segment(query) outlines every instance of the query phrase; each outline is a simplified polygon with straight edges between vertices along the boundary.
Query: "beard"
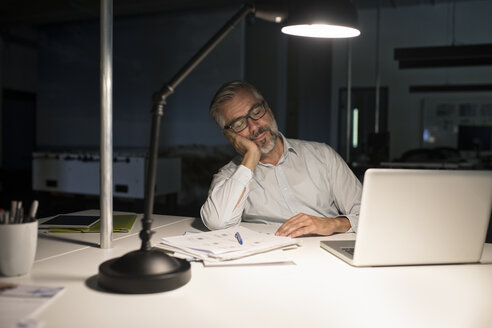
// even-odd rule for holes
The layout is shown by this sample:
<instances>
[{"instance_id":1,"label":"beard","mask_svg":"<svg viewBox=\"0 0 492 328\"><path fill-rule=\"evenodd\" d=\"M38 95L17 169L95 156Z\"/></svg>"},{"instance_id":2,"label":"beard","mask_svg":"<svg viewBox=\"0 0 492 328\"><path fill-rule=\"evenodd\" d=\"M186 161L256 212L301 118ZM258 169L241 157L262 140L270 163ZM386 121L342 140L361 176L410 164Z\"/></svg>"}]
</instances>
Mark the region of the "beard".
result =
<instances>
[{"instance_id":1,"label":"beard","mask_svg":"<svg viewBox=\"0 0 492 328\"><path fill-rule=\"evenodd\" d=\"M276 143L279 136L279 133L277 124L275 120L274 120L271 126L263 126L258 129L255 133L250 136L250 140L254 140L257 136L266 131L270 133L271 138L265 140L264 144L260 145L258 145L259 148L261 153L265 155L271 152L275 146Z\"/></svg>"}]
</instances>

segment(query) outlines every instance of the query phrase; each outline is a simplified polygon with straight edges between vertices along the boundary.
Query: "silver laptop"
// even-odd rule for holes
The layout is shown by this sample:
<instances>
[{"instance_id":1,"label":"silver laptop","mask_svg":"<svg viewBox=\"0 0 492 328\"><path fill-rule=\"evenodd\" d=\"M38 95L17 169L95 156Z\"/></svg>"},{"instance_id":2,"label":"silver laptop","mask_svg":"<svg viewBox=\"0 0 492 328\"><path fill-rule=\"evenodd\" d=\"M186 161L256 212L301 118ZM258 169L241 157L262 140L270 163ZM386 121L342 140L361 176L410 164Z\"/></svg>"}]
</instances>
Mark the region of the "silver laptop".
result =
<instances>
[{"instance_id":1,"label":"silver laptop","mask_svg":"<svg viewBox=\"0 0 492 328\"><path fill-rule=\"evenodd\" d=\"M420 265L421 264L469 263L479 262L481 256L491 212L492 202L492 171L425 170L389 169L370 169L365 172L358 228L355 241L321 241L320 246L350 264L356 266Z\"/></svg>"}]
</instances>

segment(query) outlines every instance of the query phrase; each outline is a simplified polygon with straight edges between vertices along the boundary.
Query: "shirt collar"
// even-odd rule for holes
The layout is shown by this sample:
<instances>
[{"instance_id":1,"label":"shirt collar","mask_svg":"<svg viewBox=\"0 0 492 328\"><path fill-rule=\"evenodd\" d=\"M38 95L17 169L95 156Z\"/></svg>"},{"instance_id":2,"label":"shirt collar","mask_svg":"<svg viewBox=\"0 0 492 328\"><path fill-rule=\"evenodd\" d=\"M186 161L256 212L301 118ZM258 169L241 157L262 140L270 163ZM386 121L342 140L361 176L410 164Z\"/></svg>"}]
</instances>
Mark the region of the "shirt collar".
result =
<instances>
[{"instance_id":1,"label":"shirt collar","mask_svg":"<svg viewBox=\"0 0 492 328\"><path fill-rule=\"evenodd\" d=\"M284 149L283 152L283 153L277 165L282 164L290 153L297 155L297 152L294 147L290 144L288 140L283 134L279 132L279 135L281 139L282 137ZM265 164L260 161L259 164L263 166L274 166L270 164Z\"/></svg>"},{"instance_id":2,"label":"shirt collar","mask_svg":"<svg viewBox=\"0 0 492 328\"><path fill-rule=\"evenodd\" d=\"M282 157L288 156L286 155L291 152L297 155L297 151L295 150L294 146L292 146L288 140L283 134L279 132L280 135L283 141L284 145L284 151Z\"/></svg>"}]
</instances>

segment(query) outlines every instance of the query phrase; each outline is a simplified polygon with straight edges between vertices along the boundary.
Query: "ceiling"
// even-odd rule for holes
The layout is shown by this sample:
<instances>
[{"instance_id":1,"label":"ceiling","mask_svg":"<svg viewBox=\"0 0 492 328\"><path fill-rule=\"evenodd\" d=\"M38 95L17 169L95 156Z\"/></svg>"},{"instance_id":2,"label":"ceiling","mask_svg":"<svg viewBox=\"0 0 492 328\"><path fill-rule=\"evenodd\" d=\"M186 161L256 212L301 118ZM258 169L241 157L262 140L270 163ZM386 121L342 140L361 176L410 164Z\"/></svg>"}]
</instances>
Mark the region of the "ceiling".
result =
<instances>
[{"instance_id":1,"label":"ceiling","mask_svg":"<svg viewBox=\"0 0 492 328\"><path fill-rule=\"evenodd\" d=\"M0 27L16 26L23 25L38 25L81 20L94 19L99 16L100 6L100 0L0 0ZM113 11L115 16L126 15L134 15L150 13L190 10L202 10L206 9L230 6L238 6L247 1L243 0L113 0ZM430 6L442 3L452 3L456 1L467 1L465 0L352 0L358 9L364 9L382 7L419 6ZM266 1L273 2L277 1L282 2L286 0L259 0L255 2Z\"/></svg>"}]
</instances>

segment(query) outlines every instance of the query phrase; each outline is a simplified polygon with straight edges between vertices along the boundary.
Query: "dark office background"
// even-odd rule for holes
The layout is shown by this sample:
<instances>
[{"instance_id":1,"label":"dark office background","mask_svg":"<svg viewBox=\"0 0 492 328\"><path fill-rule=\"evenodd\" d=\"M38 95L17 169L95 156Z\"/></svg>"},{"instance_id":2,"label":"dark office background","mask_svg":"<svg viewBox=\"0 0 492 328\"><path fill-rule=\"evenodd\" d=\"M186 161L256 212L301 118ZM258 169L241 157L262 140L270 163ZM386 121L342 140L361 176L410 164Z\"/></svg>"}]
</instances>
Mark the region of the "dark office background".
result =
<instances>
[{"instance_id":1,"label":"dark office background","mask_svg":"<svg viewBox=\"0 0 492 328\"><path fill-rule=\"evenodd\" d=\"M260 89L274 111L281 131L288 137L325 142L338 150L361 177L366 168L384 162L398 162L410 151L421 150L419 161L436 161L429 153L439 148L447 148L440 160L455 163L470 162L469 168L490 168L490 149L471 150L462 154L455 140L446 146L426 144L422 134L430 122L425 115L441 102L450 104L471 103L484 113L485 119L470 124L492 126L492 69L490 64L451 67L400 69L393 55L396 48L480 44L492 44L491 0L463 1L374 0L370 1L354 1L359 11L361 36L350 41L351 57L352 108L358 107L361 121L355 146L353 130L347 139L346 112L348 40L306 40L282 35L277 24L247 18L192 72L168 99L162 125L160 143L163 156L181 157L182 163L182 191L156 202L156 212L197 216L212 174L233 155L222 134L207 114L211 97L223 82L234 79L248 79ZM52 1L48 3L26 0L0 3L0 52L1 157L0 193L3 207L12 199L42 199L40 214L52 215L60 212L99 207L98 197L83 195L32 191L31 152L99 152L100 97L99 74L99 1ZM113 53L113 143L115 151L145 151L150 137L151 97L240 7L240 1L122 1L114 0ZM114 199L114 209L142 212L140 199ZM412 86L464 85L468 87L452 91L411 92ZM379 131L374 131L377 87L379 85ZM347 140L351 146L347 155Z\"/></svg>"}]
</instances>

